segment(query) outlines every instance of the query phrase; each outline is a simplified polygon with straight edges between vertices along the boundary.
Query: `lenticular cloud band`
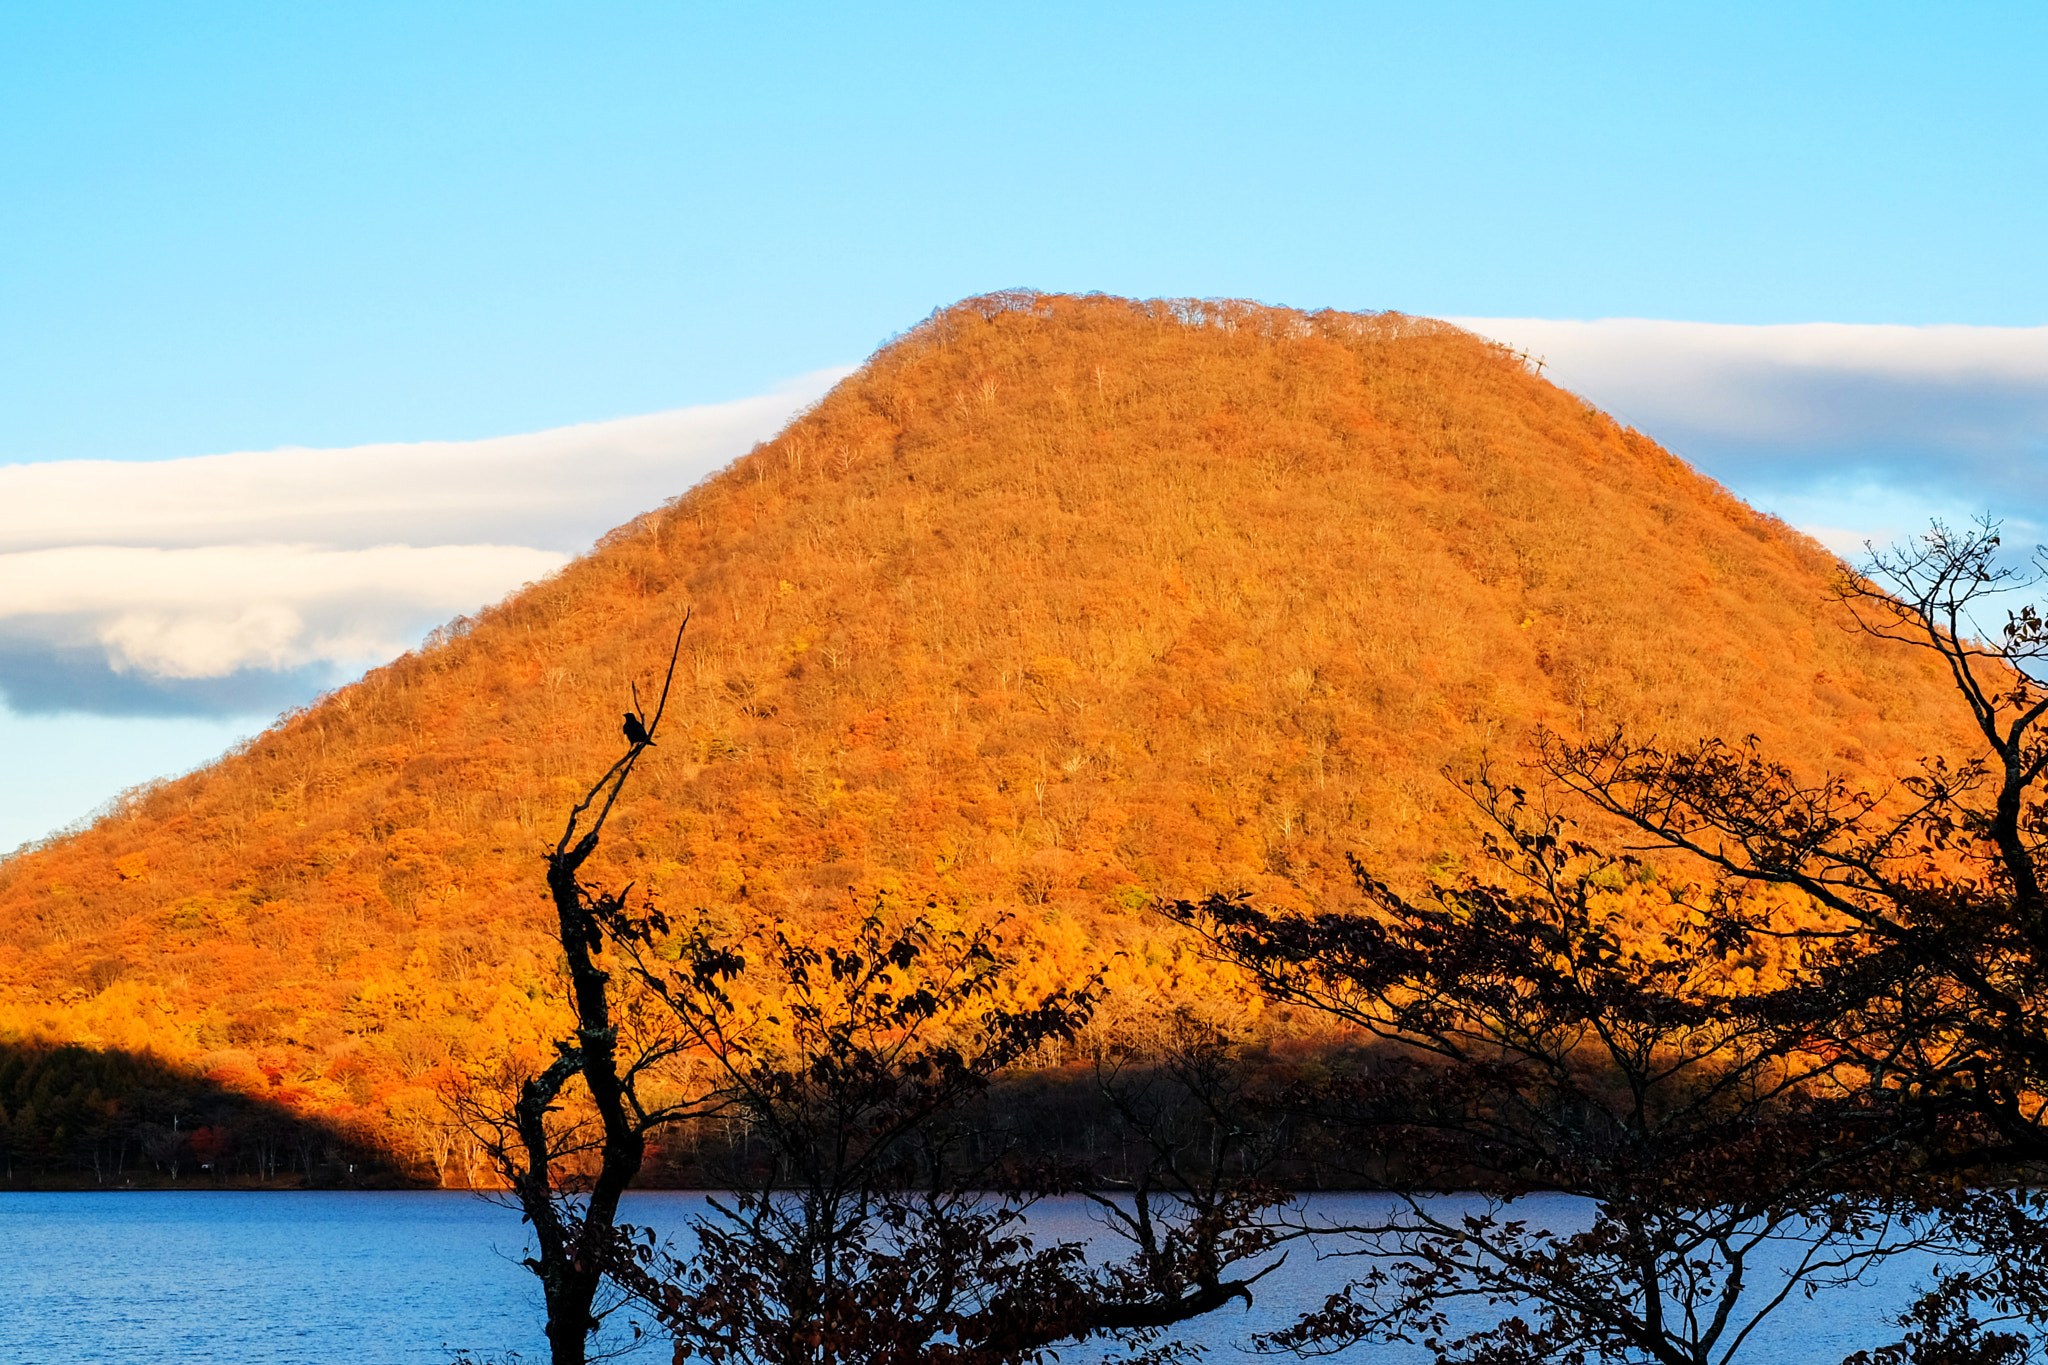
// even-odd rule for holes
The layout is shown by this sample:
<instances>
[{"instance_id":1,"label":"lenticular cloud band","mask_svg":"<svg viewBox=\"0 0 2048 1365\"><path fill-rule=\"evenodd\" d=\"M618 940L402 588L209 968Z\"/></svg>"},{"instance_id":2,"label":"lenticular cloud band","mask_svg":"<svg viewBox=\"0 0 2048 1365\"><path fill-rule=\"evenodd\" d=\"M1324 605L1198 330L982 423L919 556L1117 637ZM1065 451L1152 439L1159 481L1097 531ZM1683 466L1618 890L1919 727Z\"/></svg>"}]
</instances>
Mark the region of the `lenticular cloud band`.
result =
<instances>
[{"instance_id":1,"label":"lenticular cloud band","mask_svg":"<svg viewBox=\"0 0 2048 1365\"><path fill-rule=\"evenodd\" d=\"M810 375L775 393L734 402L494 439L234 453L155 462L76 461L0 466L0 552L92 545L191 547L225 544L300 543L340 549L388 545L510 544L578 552L606 530L680 493L773 434L846 372L836 369Z\"/></svg>"},{"instance_id":2,"label":"lenticular cloud band","mask_svg":"<svg viewBox=\"0 0 2048 1365\"><path fill-rule=\"evenodd\" d=\"M362 664L390 657L407 646L396 625L424 615L443 617L467 610L558 569L568 557L558 552L506 546L377 547L358 551L271 545L165 549L126 547L78 547L0 555L0 600L8 604L0 635L56 642L98 641L113 669L179 679L218 678L244 668L284 670L311 663Z\"/></svg>"},{"instance_id":3,"label":"lenticular cloud band","mask_svg":"<svg viewBox=\"0 0 2048 1365\"><path fill-rule=\"evenodd\" d=\"M775 393L724 404L490 440L229 454L140 464L86 460L0 467L0 684L19 705L20 678L34 677L39 709L58 696L100 710L134 691L104 686L112 677L143 685L176 683L187 706L212 686L257 674L339 676L395 657L429 626L486 604L559 568L602 533L688 489L778 430L846 372L809 375ZM52 673L71 674L79 685L67 688Z\"/></svg>"},{"instance_id":4,"label":"lenticular cloud band","mask_svg":"<svg viewBox=\"0 0 2048 1365\"><path fill-rule=\"evenodd\" d=\"M2003 520L2015 543L2048 538L2048 328L1810 324L1751 326L1630 319L1585 321L1465 317L1459 324L1526 353L1553 380L1648 434L1761 507L1778 513L1844 555L1855 558L1867 540L1886 543L1922 531L1932 517L1958 524L1988 513Z\"/></svg>"}]
</instances>

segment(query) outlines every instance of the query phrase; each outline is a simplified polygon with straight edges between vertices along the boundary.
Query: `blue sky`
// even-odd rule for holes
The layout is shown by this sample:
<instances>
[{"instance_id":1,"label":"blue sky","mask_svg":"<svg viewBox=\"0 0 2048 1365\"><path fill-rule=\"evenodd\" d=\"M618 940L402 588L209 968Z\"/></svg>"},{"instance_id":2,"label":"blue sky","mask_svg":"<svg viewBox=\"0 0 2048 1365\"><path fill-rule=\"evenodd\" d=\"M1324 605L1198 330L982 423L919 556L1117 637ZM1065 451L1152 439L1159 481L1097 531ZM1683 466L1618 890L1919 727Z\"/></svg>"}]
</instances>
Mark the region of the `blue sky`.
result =
<instances>
[{"instance_id":1,"label":"blue sky","mask_svg":"<svg viewBox=\"0 0 2048 1365\"><path fill-rule=\"evenodd\" d=\"M2048 10L2038 5L1714 5L576 4L110 4L8 5L0 19L1 459L151 458L253 448L502 435L735 397L861 355L941 302L1010 285L1466 315L2032 325L2048 319L2039 245L2048 193Z\"/></svg>"},{"instance_id":2,"label":"blue sky","mask_svg":"<svg viewBox=\"0 0 2048 1365\"><path fill-rule=\"evenodd\" d=\"M1460 316L1553 357L1553 372L1752 497L1837 538L1997 502L2030 525L2048 520L2048 267L2048 9L2038 5L1294 5L90 4L0 7L0 595L0 750L0 849L79 815L132 781L189 764L474 600L496 595L733 454L731 444L940 303L1012 285ZM424 441L446 471L504 458L531 483L529 507L361 507L309 524L337 487ZM337 589L197 619L172 591L202 594L229 544ZM147 524L153 497L174 486L248 511L236 525ZM440 595L393 596L393 545L455 563ZM165 600L115 619L86 598L147 561ZM164 462L160 483L108 511L116 475L93 461ZM1557 330L1557 320L1624 318L1694 325L1655 332ZM674 461L649 463L644 415L667 414ZM560 472L604 466L602 498Z\"/></svg>"}]
</instances>

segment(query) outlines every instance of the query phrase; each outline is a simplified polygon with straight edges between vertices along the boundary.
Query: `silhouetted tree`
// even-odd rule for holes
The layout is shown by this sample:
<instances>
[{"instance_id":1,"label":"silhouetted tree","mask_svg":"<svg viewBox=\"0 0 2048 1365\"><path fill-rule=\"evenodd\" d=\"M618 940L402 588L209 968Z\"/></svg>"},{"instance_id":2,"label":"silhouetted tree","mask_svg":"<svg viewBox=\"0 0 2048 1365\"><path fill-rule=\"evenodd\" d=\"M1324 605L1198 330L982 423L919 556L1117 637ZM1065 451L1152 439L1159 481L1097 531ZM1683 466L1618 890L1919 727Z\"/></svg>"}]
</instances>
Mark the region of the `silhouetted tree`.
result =
<instances>
[{"instance_id":1,"label":"silhouetted tree","mask_svg":"<svg viewBox=\"0 0 2048 1365\"><path fill-rule=\"evenodd\" d=\"M716 1094L751 1135L738 1189L693 1223L678 1245L622 1237L615 1250L617 1271L675 1339L675 1358L724 1365L947 1362L994 1365L1041 1359L1052 1345L1108 1334L1171 1358L1183 1348L1158 1342L1161 1330L1249 1295L1260 1272L1240 1270L1273 1244L1260 1216L1276 1196L1211 1164L1194 1177L1176 1160L1184 1143L1161 1131L1148 1176L1121 1197L1092 1193L1108 1228L1130 1246L1125 1258L1097 1264L1079 1242L1040 1243L1026 1223L1036 1200L1070 1181L1007 1146L975 1103L999 1074L1054 1041L1071 1042L1096 1005L1097 981L1021 1003L1003 1003L1009 967L991 930L940 930L923 915L892 927L878 910L836 943L775 926L725 948L700 928L672 966L653 950L672 936L659 915L638 923L639 977L673 1012L683 1034L713 1063ZM1118 1093L1134 1129L1146 1131L1142 1099Z\"/></svg>"},{"instance_id":2,"label":"silhouetted tree","mask_svg":"<svg viewBox=\"0 0 2048 1365\"><path fill-rule=\"evenodd\" d=\"M668 684L643 734L574 808L547 865L577 1027L546 1071L512 1079L509 1105L475 1089L453 1097L532 1224L538 1249L525 1263L541 1280L555 1365L581 1365L604 1318L631 1295L675 1338L677 1357L785 1364L954 1358L996 1365L1036 1358L1052 1343L1109 1333L1135 1341L1248 1294L1255 1276L1230 1271L1271 1244L1258 1218L1273 1196L1218 1172L1193 1181L1166 1139L1148 1177L1123 1200L1096 1195L1113 1228L1135 1244L1125 1261L1091 1266L1079 1243L1036 1247L1022 1220L1039 1196L1072 1184L1070 1176L1025 1166L977 1122L973 1104L1000 1073L1052 1042L1071 1042L1100 996L1100 980L1009 1003L1011 962L998 955L994 930L940 930L925 916L892 925L877 909L837 943L774 926L727 942L706 921L681 930L657 909L580 879L619 792L660 725ZM718 1199L678 1250L618 1223L619 1198L641 1169L652 1130L713 1111L737 1118L748 1133L736 1193ZM706 1064L703 1083L679 1090L667 1076L684 1057ZM563 1113L576 1080L591 1118L579 1121Z\"/></svg>"},{"instance_id":3,"label":"silhouetted tree","mask_svg":"<svg viewBox=\"0 0 2048 1365\"><path fill-rule=\"evenodd\" d=\"M575 1022L573 1035L556 1043L556 1059L540 1074L508 1078L516 1097L508 1104L487 1090L469 1089L450 1098L506 1182L533 1232L537 1250L524 1263L542 1281L547 1333L554 1365L583 1365L591 1337L617 1302L600 1304L620 1197L641 1171L649 1132L701 1108L701 1097L686 1095L652 1099L649 1079L686 1044L657 1027L630 992L623 1002L615 995L613 977L604 964L606 927L622 922L630 887L616 892L590 888L581 878L582 868L598 847L607 818L651 738L633 744L576 804L547 860L546 881L556 914ZM557 1119L572 1081L578 1081L596 1127ZM646 724L649 737L659 729L688 617L679 628L659 702Z\"/></svg>"},{"instance_id":4,"label":"silhouetted tree","mask_svg":"<svg viewBox=\"0 0 2048 1365\"><path fill-rule=\"evenodd\" d=\"M2036 594L2045 582L2040 551L2031 571L2004 561L1998 525L1988 519L1961 533L1939 524L1915 543L1871 555L1860 573L1843 573L1836 590L1862 631L1932 653L1946 669L1985 749L1961 760L1930 759L1888 791L1840 775L1808 780L1764 753L1756 740L1663 745L1617 733L1587 743L1546 736L1542 760L1551 777L1664 846L1701 860L1723 879L1715 917L1724 931L1790 937L1810 950L1816 989L1832 1006L1815 1031L1866 1078L1873 1103L1913 1111L1922 1157L1984 1188L1952 1225L1957 1241L1974 1248L1904 1320L1908 1338L1870 1357L1877 1361L2002 1361L2022 1358L2048 1323L2048 1286L2014 1268L2041 1264L2048 1245L2037 1200L1995 1187L2035 1179L2048 1143L2048 906L2043 893L2043 855L2048 852L2048 732L2048 624L2034 600L2001 607L2006 594ZM1751 910L1743 886L1796 887L1828 916L1825 924L1775 925Z\"/></svg>"},{"instance_id":5,"label":"silhouetted tree","mask_svg":"<svg viewBox=\"0 0 2048 1365\"><path fill-rule=\"evenodd\" d=\"M1872 557L1865 576L1843 576L1838 589L1862 630L1933 652L1948 667L1987 752L1956 763L1933 758L1887 793L1840 776L1805 781L1749 741L1664 746L1620 734L1581 744L1549 736L1543 753L1547 770L1571 789L1666 846L1698 857L1733 882L1794 886L1837 918L1833 927L1747 927L1835 945L1830 980L1859 1008L1863 1036L1882 1037L1891 1049L1881 1060L1884 1083L1898 1094L1968 1109L1993 1126L2004 1149L1974 1149L1972 1158L2048 1158L2048 1131L2037 1096L2048 1091L2048 910L2041 887L2048 818L2041 778L2048 769L2048 688L2037 674L2048 653L2048 624L2030 602L1989 632L1974 617L2003 593L2039 587L2041 578L1999 563L2000 536L1988 521L1964 534L1938 526L1915 546ZM1723 909L1739 915L1741 898L1728 897Z\"/></svg>"},{"instance_id":6,"label":"silhouetted tree","mask_svg":"<svg viewBox=\"0 0 2048 1365\"><path fill-rule=\"evenodd\" d=\"M1317 1354L1364 1341L1421 1341L1442 1361L1527 1362L1653 1360L1671 1365L1729 1361L1786 1298L1852 1280L1882 1258L1937 1243L1940 1188L1912 1171L1913 1118L1864 1091L1837 1051L1810 1045L1830 1002L1799 987L1759 993L1746 982L1747 932L1713 920L1684 890L1657 886L1651 869L1567 838L1564 823L1482 777L1473 790L1497 828L1483 842L1499 881L1439 883L1416 902L1353 866L1364 903L1358 910L1278 915L1226 896L1169 908L1274 1000L1307 1007L1379 1041L1332 1079L1297 1086L1281 1103L1325 1128L1351 1179L1398 1196L1384 1219L1314 1227L1369 1266L1356 1281L1268 1344ZM1526 1212L1520 1201L1541 1190L1582 1198L1583 1223L1570 1211ZM1630 916L1659 920L1653 935Z\"/></svg>"}]
</instances>

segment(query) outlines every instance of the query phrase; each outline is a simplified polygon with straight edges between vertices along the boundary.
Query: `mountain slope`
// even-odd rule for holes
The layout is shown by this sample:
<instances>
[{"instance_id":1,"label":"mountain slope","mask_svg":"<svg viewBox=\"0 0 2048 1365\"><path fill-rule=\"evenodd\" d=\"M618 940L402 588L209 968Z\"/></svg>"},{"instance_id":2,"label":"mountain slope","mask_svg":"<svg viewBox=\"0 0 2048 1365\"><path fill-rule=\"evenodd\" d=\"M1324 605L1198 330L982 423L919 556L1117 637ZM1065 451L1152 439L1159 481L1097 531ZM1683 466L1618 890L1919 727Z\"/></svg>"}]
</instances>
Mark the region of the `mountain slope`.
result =
<instances>
[{"instance_id":1,"label":"mountain slope","mask_svg":"<svg viewBox=\"0 0 2048 1365\"><path fill-rule=\"evenodd\" d=\"M556 1028L539 854L576 794L616 755L632 682L654 686L683 609L694 608L662 738L615 817L597 874L736 919L834 914L875 895L961 914L1016 911L1038 941L1031 971L1056 980L1114 948L1127 995L1202 989L1205 974L1142 909L1150 898L1241 888L1289 904L1342 896L1347 852L1409 877L1469 847L1463 800L1438 770L1514 749L1535 723L1578 734L1620 722L1668 736L1754 733L1806 765L1890 774L1918 753L1959 748L1944 682L1917 656L1849 632L1826 596L1831 557L1484 341L1442 324L1392 315L1308 314L1246 306L1007 294L954 306L892 343L787 431L703 486L616 531L579 562L296 715L209 769L143 793L88 830L0 865L0 1031L164 1052L228 1084L288 1091L295 1105L371 1126L446 1165L429 1100L441 1070L539 1050Z\"/></svg>"}]
</instances>

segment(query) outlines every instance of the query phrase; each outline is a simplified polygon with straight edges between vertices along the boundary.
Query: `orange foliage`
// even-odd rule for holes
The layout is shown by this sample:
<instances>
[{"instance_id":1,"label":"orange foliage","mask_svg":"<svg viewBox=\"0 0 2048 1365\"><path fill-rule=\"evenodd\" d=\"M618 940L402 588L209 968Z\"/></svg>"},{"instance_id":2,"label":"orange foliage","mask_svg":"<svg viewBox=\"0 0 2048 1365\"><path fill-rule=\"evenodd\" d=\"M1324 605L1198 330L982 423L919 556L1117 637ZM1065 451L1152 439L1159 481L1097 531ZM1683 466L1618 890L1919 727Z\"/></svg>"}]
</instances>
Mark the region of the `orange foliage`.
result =
<instances>
[{"instance_id":1,"label":"orange foliage","mask_svg":"<svg viewBox=\"0 0 2048 1365\"><path fill-rule=\"evenodd\" d=\"M1016 988L1035 993L1110 955L1123 1000L1236 991L1144 911L1149 900L1241 888L1286 907L1348 900L1347 852L1400 876L1455 867L1471 844L1464 804L1438 770L1515 748L1534 723L1577 735L1618 722L1667 737L1757 734L1796 762L1888 775L1918 753L1963 747L1927 659L1848 632L1827 599L1830 556L1483 340L1424 319L1014 294L948 308L890 345L788 430L703 486L613 532L587 557L301 712L203 772L139 793L94 827L0 865L0 1032L262 1060L268 1091L430 1149L421 1113L439 1075L508 1055L537 1058L562 1027L539 852L584 784L615 756L630 682L659 667L684 605L696 607L662 738L614 816L593 873L743 922L831 915L878 897L961 916L1014 911L1035 938Z\"/></svg>"}]
</instances>

